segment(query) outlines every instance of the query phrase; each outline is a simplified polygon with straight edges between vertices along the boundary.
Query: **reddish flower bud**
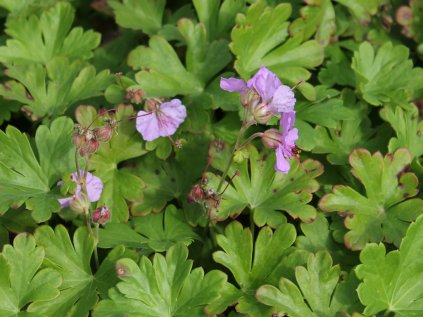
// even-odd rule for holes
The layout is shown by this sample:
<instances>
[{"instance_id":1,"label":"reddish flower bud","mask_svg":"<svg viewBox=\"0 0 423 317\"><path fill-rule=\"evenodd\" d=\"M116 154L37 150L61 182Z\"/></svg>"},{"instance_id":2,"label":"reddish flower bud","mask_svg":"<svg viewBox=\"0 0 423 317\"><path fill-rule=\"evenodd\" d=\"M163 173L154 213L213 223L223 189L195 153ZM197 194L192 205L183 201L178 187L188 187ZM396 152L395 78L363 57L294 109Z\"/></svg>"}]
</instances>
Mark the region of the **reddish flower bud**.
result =
<instances>
[{"instance_id":1,"label":"reddish flower bud","mask_svg":"<svg viewBox=\"0 0 423 317\"><path fill-rule=\"evenodd\" d=\"M202 201L204 197L204 193L202 187L198 184L196 184L192 186L191 190L188 195L187 199L188 203L198 202Z\"/></svg>"},{"instance_id":2,"label":"reddish flower bud","mask_svg":"<svg viewBox=\"0 0 423 317\"><path fill-rule=\"evenodd\" d=\"M109 125L105 126L104 126L97 128L94 129L93 132L96 139L101 142L107 142L111 139L113 134L113 130L111 126Z\"/></svg>"},{"instance_id":3,"label":"reddish flower bud","mask_svg":"<svg viewBox=\"0 0 423 317\"><path fill-rule=\"evenodd\" d=\"M102 206L93 211L92 218L93 223L103 224L107 223L110 219L111 217L111 213L109 209L105 206Z\"/></svg>"},{"instance_id":4,"label":"reddish flower bud","mask_svg":"<svg viewBox=\"0 0 423 317\"><path fill-rule=\"evenodd\" d=\"M98 149L100 145L100 144L97 140L93 138L86 141L85 145L80 148L79 152L81 156L86 156L95 153Z\"/></svg>"},{"instance_id":5,"label":"reddish flower bud","mask_svg":"<svg viewBox=\"0 0 423 317\"><path fill-rule=\"evenodd\" d=\"M127 90L127 93L125 98L131 101L132 103L139 104L141 103L144 97L144 91L140 89L130 89L132 90Z\"/></svg>"},{"instance_id":6,"label":"reddish flower bud","mask_svg":"<svg viewBox=\"0 0 423 317\"><path fill-rule=\"evenodd\" d=\"M282 134L276 129L268 129L270 130L266 130L262 135L262 139L264 146L271 149L275 149L280 145L281 141Z\"/></svg>"},{"instance_id":7,"label":"reddish flower bud","mask_svg":"<svg viewBox=\"0 0 423 317\"><path fill-rule=\"evenodd\" d=\"M75 132L72 136L72 143L78 148L80 148L84 146L86 142L86 140L85 135L81 134L77 132Z\"/></svg>"},{"instance_id":8,"label":"reddish flower bud","mask_svg":"<svg viewBox=\"0 0 423 317\"><path fill-rule=\"evenodd\" d=\"M396 20L400 25L405 26L409 26L411 22L412 18L412 11L410 7L406 6L400 6L396 12Z\"/></svg>"}]
</instances>

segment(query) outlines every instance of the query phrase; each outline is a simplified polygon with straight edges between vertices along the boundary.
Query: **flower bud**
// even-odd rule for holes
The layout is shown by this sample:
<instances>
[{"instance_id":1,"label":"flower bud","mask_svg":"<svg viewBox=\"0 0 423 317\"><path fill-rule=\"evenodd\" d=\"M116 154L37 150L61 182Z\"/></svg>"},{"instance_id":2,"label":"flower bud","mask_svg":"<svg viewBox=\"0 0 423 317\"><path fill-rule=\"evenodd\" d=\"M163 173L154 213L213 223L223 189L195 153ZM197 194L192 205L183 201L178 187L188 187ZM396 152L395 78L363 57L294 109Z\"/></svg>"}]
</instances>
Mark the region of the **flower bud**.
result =
<instances>
[{"instance_id":1,"label":"flower bud","mask_svg":"<svg viewBox=\"0 0 423 317\"><path fill-rule=\"evenodd\" d=\"M245 92L241 93L240 97L240 101L243 107L248 107L250 110L251 108L251 107L259 103L261 98L255 90L248 90Z\"/></svg>"},{"instance_id":2,"label":"flower bud","mask_svg":"<svg viewBox=\"0 0 423 317\"><path fill-rule=\"evenodd\" d=\"M131 90L127 90L127 94L126 94L125 98L131 101L132 103L139 104L141 103L143 98L144 98L144 91L140 89L129 89Z\"/></svg>"},{"instance_id":3,"label":"flower bud","mask_svg":"<svg viewBox=\"0 0 423 317\"><path fill-rule=\"evenodd\" d=\"M273 114L272 113L269 109L269 107L267 103L261 103L259 104L255 104L251 105L250 110L253 117L256 122L263 124L267 123L271 118Z\"/></svg>"},{"instance_id":4,"label":"flower bud","mask_svg":"<svg viewBox=\"0 0 423 317\"><path fill-rule=\"evenodd\" d=\"M92 215L92 219L93 223L103 224L107 223L110 219L111 217L111 213L109 209L105 206L101 206L94 211Z\"/></svg>"},{"instance_id":5,"label":"flower bud","mask_svg":"<svg viewBox=\"0 0 423 317\"><path fill-rule=\"evenodd\" d=\"M85 145L80 148L79 152L81 156L86 156L95 153L98 149L100 145L98 141L95 139L90 139L86 141Z\"/></svg>"},{"instance_id":6,"label":"flower bud","mask_svg":"<svg viewBox=\"0 0 423 317\"><path fill-rule=\"evenodd\" d=\"M281 134L277 129L267 129L262 135L262 140L265 147L272 149L276 149L280 144L282 135Z\"/></svg>"},{"instance_id":7,"label":"flower bud","mask_svg":"<svg viewBox=\"0 0 423 317\"><path fill-rule=\"evenodd\" d=\"M105 126L104 126L97 128L94 129L93 132L96 139L101 142L107 142L111 139L113 134L113 130L111 126L109 125Z\"/></svg>"},{"instance_id":8,"label":"flower bud","mask_svg":"<svg viewBox=\"0 0 423 317\"><path fill-rule=\"evenodd\" d=\"M72 143L78 148L80 148L84 146L86 142L86 140L85 135L81 134L77 132L75 132L72 136Z\"/></svg>"},{"instance_id":9,"label":"flower bud","mask_svg":"<svg viewBox=\"0 0 423 317\"><path fill-rule=\"evenodd\" d=\"M79 193L73 196L71 201L70 204L70 208L74 211L80 213L84 212L89 209L90 203L88 196L84 193L83 192L79 192Z\"/></svg>"},{"instance_id":10,"label":"flower bud","mask_svg":"<svg viewBox=\"0 0 423 317\"><path fill-rule=\"evenodd\" d=\"M413 17L412 16L412 11L410 7L406 6L400 6L396 12L396 20L400 25L405 26L409 26Z\"/></svg>"}]
</instances>

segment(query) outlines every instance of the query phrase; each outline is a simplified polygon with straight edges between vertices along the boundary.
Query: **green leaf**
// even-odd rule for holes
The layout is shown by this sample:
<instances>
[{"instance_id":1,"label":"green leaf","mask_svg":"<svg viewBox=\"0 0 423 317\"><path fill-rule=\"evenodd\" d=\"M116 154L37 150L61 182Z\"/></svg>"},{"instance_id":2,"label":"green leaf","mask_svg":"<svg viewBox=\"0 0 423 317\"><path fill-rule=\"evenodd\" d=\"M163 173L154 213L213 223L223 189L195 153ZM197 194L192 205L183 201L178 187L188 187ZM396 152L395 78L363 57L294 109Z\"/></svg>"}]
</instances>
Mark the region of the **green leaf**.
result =
<instances>
[{"instance_id":1,"label":"green leaf","mask_svg":"<svg viewBox=\"0 0 423 317\"><path fill-rule=\"evenodd\" d=\"M210 215L213 220L220 221L239 214L247 207L253 212L255 222L259 227L267 224L274 227L286 222L286 217L278 211L286 211L292 218L299 218L303 221L308 222L312 221L316 215L316 211L314 207L308 204L312 198L312 193L318 190L320 184L314 179L322 173L322 166L318 161L306 160L300 165L296 160L291 160L291 168L288 174L277 173L274 169L275 159L274 154L260 153L252 146L248 146L249 160L245 160L240 164L232 163L228 175L233 176L237 170L240 175L235 177L222 196L221 205L216 209L212 209ZM222 171L224 170L230 154L227 146L225 151L220 153L213 162L213 166ZM207 187L216 192L220 178L208 172L207 177L209 181ZM222 188L227 187L224 183Z\"/></svg>"},{"instance_id":2,"label":"green leaf","mask_svg":"<svg viewBox=\"0 0 423 317\"><path fill-rule=\"evenodd\" d=\"M407 107L407 102L414 97L414 92L419 89L423 89L423 69L419 68L413 68L413 64L409 57L409 52L407 47L401 45L393 46L391 42L386 43L376 52L370 43L364 42L354 54L351 68L355 71L357 88L365 100L372 105L377 106L388 103L397 104Z\"/></svg>"},{"instance_id":3,"label":"green leaf","mask_svg":"<svg viewBox=\"0 0 423 317\"><path fill-rule=\"evenodd\" d=\"M2 145L0 148L0 210L3 214L12 204L21 204L28 198L48 193L50 189L48 185L48 178L38 162L34 154L27 137L14 127L8 125L6 132L0 131L0 142Z\"/></svg>"},{"instance_id":4,"label":"green leaf","mask_svg":"<svg viewBox=\"0 0 423 317\"><path fill-rule=\"evenodd\" d=\"M58 2L55 0L23 0L19 1L11 0L0 0L0 6L9 11L9 16L23 16L35 13L39 13L54 5ZM76 0L63 0L69 2L73 2Z\"/></svg>"},{"instance_id":5,"label":"green leaf","mask_svg":"<svg viewBox=\"0 0 423 317\"><path fill-rule=\"evenodd\" d=\"M348 8L349 10L357 20L359 20L362 25L368 24L371 20L371 16L375 15L378 11L379 7L384 4L385 0L334 0L337 2Z\"/></svg>"},{"instance_id":6,"label":"green leaf","mask_svg":"<svg viewBox=\"0 0 423 317\"><path fill-rule=\"evenodd\" d=\"M290 26L290 34L301 34L304 39L310 39L315 33L315 38L320 44L324 46L328 45L331 37L336 32L335 17L335 12L331 0L309 1L307 6L302 7L300 11L301 17L295 20Z\"/></svg>"},{"instance_id":7,"label":"green leaf","mask_svg":"<svg viewBox=\"0 0 423 317\"><path fill-rule=\"evenodd\" d=\"M389 123L395 131L397 136L391 139L388 146L389 150L393 152L400 147L404 147L408 148L413 157L420 157L423 153L423 144L422 140L423 126L423 121L421 121L418 114L408 112L398 107L394 109L386 107L380 111L381 117Z\"/></svg>"},{"instance_id":8,"label":"green leaf","mask_svg":"<svg viewBox=\"0 0 423 317\"><path fill-rule=\"evenodd\" d=\"M151 35L157 33L157 31L161 29L162 25L162 19L166 1L164 0L124 0L123 2L112 0L108 0L107 3L113 10L117 24L125 28L128 28L136 30L141 30L145 33Z\"/></svg>"},{"instance_id":9,"label":"green leaf","mask_svg":"<svg viewBox=\"0 0 423 317\"><path fill-rule=\"evenodd\" d=\"M96 175L102 180L104 185L99 205L105 204L111 211L113 222L120 222L127 221L129 213L126 200L137 200L141 195L141 191L144 186L143 181L128 168L118 168L118 164L126 160L140 156L146 153L143 142L140 135L135 128L135 124L128 119L133 115L134 111L132 106L121 105L117 108L116 115L116 120L121 120L118 127L118 133L112 137L110 141L101 145L99 150L90 158L90 167L96 171ZM89 113L93 108L84 110ZM81 117L85 116L81 113Z\"/></svg>"},{"instance_id":10,"label":"green leaf","mask_svg":"<svg viewBox=\"0 0 423 317\"><path fill-rule=\"evenodd\" d=\"M187 138L187 142L182 148L177 150L175 159L170 159L165 162L157 159L154 154L148 154L141 159L137 167L137 175L147 184L143 190L143 194L142 198L133 203L131 210L132 214L137 215L144 215L153 212L161 211L165 207L167 202L175 198L185 202L192 185L200 178L207 161L207 147L210 140L205 135Z\"/></svg>"},{"instance_id":11,"label":"green leaf","mask_svg":"<svg viewBox=\"0 0 423 317\"><path fill-rule=\"evenodd\" d=\"M209 34L209 38L213 39L220 38L226 38L231 28L234 26L237 13L242 12L245 7L245 0L224 0L222 5L220 0L194 0L193 4L197 13L200 22L204 24Z\"/></svg>"},{"instance_id":12,"label":"green leaf","mask_svg":"<svg viewBox=\"0 0 423 317\"><path fill-rule=\"evenodd\" d=\"M33 115L33 119L38 119L39 117L50 116L56 117L62 114L71 106L81 101L101 94L104 89L111 83L111 77L107 69L97 74L95 68L80 61L70 62L67 58L61 57L57 57L47 62L45 67L40 64L36 64L12 66L7 70L7 75L17 81L8 81L0 87L0 95L4 96L5 98L15 100L25 105L29 113Z\"/></svg>"},{"instance_id":13,"label":"green leaf","mask_svg":"<svg viewBox=\"0 0 423 317\"><path fill-rule=\"evenodd\" d=\"M361 194L349 186L339 185L334 187L333 193L323 196L318 206L323 210L329 212L340 212L346 217L345 226L349 230L344 238L346 246L354 250L361 250L367 242L376 242L385 241L399 246L401 240L405 233L410 222L415 220L423 211L423 200L417 198L409 199L417 194L418 181L415 174L403 171L411 162L411 154L405 149L399 149L393 154L388 154L384 157L378 152L372 156L367 150L357 149L352 152L349 160L352 167L352 174L361 182L364 187L366 194Z\"/></svg>"},{"instance_id":14,"label":"green leaf","mask_svg":"<svg viewBox=\"0 0 423 317\"><path fill-rule=\"evenodd\" d=\"M228 48L228 42L225 40L218 40L210 42L207 37L207 29L202 23L194 25L194 23L188 19L182 19L178 21L178 27L187 45L187 50L185 62L187 70L198 78L202 83L206 83L211 79L231 61L232 57Z\"/></svg>"},{"instance_id":15,"label":"green leaf","mask_svg":"<svg viewBox=\"0 0 423 317\"><path fill-rule=\"evenodd\" d=\"M109 223L105 228L100 230L100 238L99 245L102 247L113 247L122 244L128 247L143 248L151 249L157 252L165 251L177 243L181 242L187 246L191 244L194 239L199 239L199 236L194 232L192 227L185 221L183 212L171 204L161 213L138 217L132 217L129 224L125 224Z\"/></svg>"},{"instance_id":16,"label":"green leaf","mask_svg":"<svg viewBox=\"0 0 423 317\"><path fill-rule=\"evenodd\" d=\"M302 36L298 35L290 38L285 42L288 36L288 24L287 20L291 14L291 5L286 3L280 4L273 8L266 6L265 2L261 0L250 6L246 14L247 15L239 14L237 18L237 26L233 28L231 35L232 41L230 48L237 58L235 64L235 68L240 75L245 79L249 78L262 65L264 65L277 74L279 78L288 84L293 85L297 83L301 80L308 80L312 74L306 69L311 69L321 64L324 56L322 47L315 40L304 42ZM313 87L309 83L304 83L297 88L310 100L315 100L315 92Z\"/></svg>"},{"instance_id":17,"label":"green leaf","mask_svg":"<svg viewBox=\"0 0 423 317\"><path fill-rule=\"evenodd\" d=\"M250 229L244 229L240 223L234 221L226 227L224 235L217 235L217 243L224 251L218 251L213 254L213 258L216 262L221 264L231 271L242 292L242 296L239 300L237 307L237 311L250 314L252 316L263 316L270 315L268 309L256 301L253 295L257 288L265 283L276 284L285 268L282 260L287 254L287 249L292 245L295 240L296 236L295 228L290 224L282 224L274 233L269 227L265 227L260 230L254 245L254 253L253 250L253 238Z\"/></svg>"},{"instance_id":18,"label":"green leaf","mask_svg":"<svg viewBox=\"0 0 423 317\"><path fill-rule=\"evenodd\" d=\"M307 268L300 266L296 267L295 274L299 289L294 283L284 278L280 279L279 288L271 285L265 285L260 287L257 291L256 296L259 301L267 305L272 307L273 311L282 314L289 314L290 317L331 317L340 313L344 313L359 308L357 296L355 292L356 281L349 276L346 281L339 283L341 276L339 265L332 266L332 260L328 252L319 252L315 254L311 254L307 263Z\"/></svg>"},{"instance_id":19,"label":"green leaf","mask_svg":"<svg viewBox=\"0 0 423 317\"><path fill-rule=\"evenodd\" d=\"M0 315L4 317L21 316L25 315L32 316L41 316L36 305L43 302L54 301L59 295L58 287L62 284L62 279L60 275L56 270L48 268L41 269L44 257L44 249L36 246L34 237L23 232L14 238L13 247L7 244L0 255L0 291L2 299L0 302Z\"/></svg>"},{"instance_id":20,"label":"green leaf","mask_svg":"<svg viewBox=\"0 0 423 317\"><path fill-rule=\"evenodd\" d=\"M366 148L372 151L375 151L385 146L391 134L389 126L379 126L372 129L371 121L368 117L370 111L369 106L363 102L356 103L355 96L351 91L345 91L343 95L344 106L349 108L350 117L344 119L337 122L335 127L327 129L321 126L312 129L309 136L312 150L315 153L327 153L327 159L331 164L340 165L347 164L349 155L351 151L357 148ZM306 136L303 137L303 130L299 125L300 140L299 145L301 146Z\"/></svg>"},{"instance_id":21,"label":"green leaf","mask_svg":"<svg viewBox=\"0 0 423 317\"><path fill-rule=\"evenodd\" d=\"M109 295L111 299L102 301L96 306L93 316L124 316L122 315L159 317L168 316L185 316L202 317L206 306L220 297L220 291L227 286L225 273L215 270L205 274L202 268L192 269L192 260L187 260L188 250L183 244L177 244L169 249L165 257L157 253L151 262L147 257L143 256L138 264L130 259L119 260L116 265L120 273L119 277L122 281L115 288L110 290Z\"/></svg>"},{"instance_id":22,"label":"green leaf","mask_svg":"<svg viewBox=\"0 0 423 317\"><path fill-rule=\"evenodd\" d=\"M136 75L136 80L149 96L159 96L168 97L180 94L186 95L200 93L204 89L202 85L195 76L185 69L171 45L164 39L158 36L152 36L149 42L149 47L138 47L131 52L128 57L128 64L135 69L147 69L139 71ZM162 83L160 85L154 84L158 82Z\"/></svg>"},{"instance_id":23,"label":"green leaf","mask_svg":"<svg viewBox=\"0 0 423 317\"><path fill-rule=\"evenodd\" d=\"M360 254L360 259L362 263L356 269L356 273L358 277L362 281L357 290L360 300L366 307L364 311L365 315L372 315L384 311L394 312L397 317L416 317L421 316L423 309L423 273L421 269L423 266L423 259L419 256L415 256L423 253L423 218L421 215L414 223L410 225L404 238L401 243L400 249L387 253L384 244L369 244L364 248Z\"/></svg>"},{"instance_id":24,"label":"green leaf","mask_svg":"<svg viewBox=\"0 0 423 317\"><path fill-rule=\"evenodd\" d=\"M42 125L36 130L35 140L37 147L41 166L48 178L50 186L54 185L61 176L67 172L71 172L75 171L75 166L74 157L75 149L71 141L71 136L74 126L73 122L70 118L64 117L60 117L52 122L50 129L46 126Z\"/></svg>"},{"instance_id":25,"label":"green leaf","mask_svg":"<svg viewBox=\"0 0 423 317\"><path fill-rule=\"evenodd\" d=\"M76 316L74 317L86 316L97 301L97 291L105 297L106 289L114 286L117 281L113 276L114 272L114 265L116 261L123 256L129 256L122 247L112 250L109 254L103 261L95 276L91 272L90 262L94 247L94 237L88 234L86 228L77 228L72 242L65 227L61 226L57 226L55 230L47 226L43 226L36 229L35 238L38 245L44 248L46 256L45 265L60 272L63 278L63 283L60 288L60 295L52 302L39 302L36 304L37 312L43 313L47 316Z\"/></svg>"},{"instance_id":26,"label":"green leaf","mask_svg":"<svg viewBox=\"0 0 423 317\"><path fill-rule=\"evenodd\" d=\"M81 27L71 28L75 15L74 10L70 4L65 2L59 2L53 7L43 12L40 17L33 15L30 16L20 15L7 20L5 32L13 38L6 41L6 46L0 47L0 62L9 64L12 63L22 64L39 63L46 64L55 57L59 56L71 59L81 59L86 60L93 56L92 50L98 46L100 42L100 34L92 31L84 32Z\"/></svg>"},{"instance_id":27,"label":"green leaf","mask_svg":"<svg viewBox=\"0 0 423 317\"><path fill-rule=\"evenodd\" d=\"M318 213L316 219L310 223L301 223L300 226L304 236L298 236L295 243L296 247L302 250L305 250L311 253L316 253L320 251L328 251L335 263L339 264L343 267L348 266L352 267L357 264L358 259L356 255L347 251L343 245L336 243L332 236L332 232L330 230L328 221L322 213Z\"/></svg>"}]
</instances>

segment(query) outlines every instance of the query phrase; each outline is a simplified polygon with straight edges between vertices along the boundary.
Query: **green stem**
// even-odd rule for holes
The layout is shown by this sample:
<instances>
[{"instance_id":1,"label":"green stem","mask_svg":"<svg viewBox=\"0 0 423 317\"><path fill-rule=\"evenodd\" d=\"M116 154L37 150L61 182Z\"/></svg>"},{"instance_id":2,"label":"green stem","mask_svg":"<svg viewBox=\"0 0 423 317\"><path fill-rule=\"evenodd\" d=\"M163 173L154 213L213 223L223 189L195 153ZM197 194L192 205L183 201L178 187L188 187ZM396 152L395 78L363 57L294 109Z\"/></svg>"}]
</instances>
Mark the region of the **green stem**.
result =
<instances>
[{"instance_id":1,"label":"green stem","mask_svg":"<svg viewBox=\"0 0 423 317\"><path fill-rule=\"evenodd\" d=\"M391 312L392 311L386 310L382 316L383 317L388 317Z\"/></svg>"},{"instance_id":2,"label":"green stem","mask_svg":"<svg viewBox=\"0 0 423 317\"><path fill-rule=\"evenodd\" d=\"M99 225L97 222L95 225L95 244L94 253L96 268L98 269L100 265L99 264L98 250L99 234Z\"/></svg>"},{"instance_id":3,"label":"green stem","mask_svg":"<svg viewBox=\"0 0 423 317\"><path fill-rule=\"evenodd\" d=\"M248 112L246 108L244 108L243 121L235 144L232 150L231 157L229 161L228 162L223 174L222 173L221 179L217 188L216 192L219 193L221 188L222 188L223 184L228 173L231 165L233 161L235 152L239 149L239 145L240 141L246 130L250 125L246 123L247 112Z\"/></svg>"},{"instance_id":4,"label":"green stem","mask_svg":"<svg viewBox=\"0 0 423 317\"><path fill-rule=\"evenodd\" d=\"M258 132L253 134L245 140L239 147L240 148L242 148L249 144L251 141L258 137L260 137L264 134L262 132Z\"/></svg>"},{"instance_id":5,"label":"green stem","mask_svg":"<svg viewBox=\"0 0 423 317\"><path fill-rule=\"evenodd\" d=\"M79 180L81 175L80 174L80 166L79 161L78 150L76 147L75 154L75 162L77 173L78 180Z\"/></svg>"}]
</instances>

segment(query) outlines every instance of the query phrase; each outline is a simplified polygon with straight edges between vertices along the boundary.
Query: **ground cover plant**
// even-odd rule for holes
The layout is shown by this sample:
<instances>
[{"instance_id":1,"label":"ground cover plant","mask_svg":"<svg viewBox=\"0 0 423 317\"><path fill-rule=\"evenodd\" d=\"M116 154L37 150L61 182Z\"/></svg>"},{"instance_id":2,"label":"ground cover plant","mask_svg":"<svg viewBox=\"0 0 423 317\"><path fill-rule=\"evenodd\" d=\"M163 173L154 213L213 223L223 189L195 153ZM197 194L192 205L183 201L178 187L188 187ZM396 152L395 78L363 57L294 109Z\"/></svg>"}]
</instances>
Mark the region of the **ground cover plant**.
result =
<instances>
[{"instance_id":1,"label":"ground cover plant","mask_svg":"<svg viewBox=\"0 0 423 317\"><path fill-rule=\"evenodd\" d=\"M416 0L93 0L0 0L0 16L5 28L0 40L1 87L0 97L0 317L18 316L171 317L219 316L296 317L374 316L423 317L423 197L420 189L423 178L423 68L423 3Z\"/></svg>"}]
</instances>

